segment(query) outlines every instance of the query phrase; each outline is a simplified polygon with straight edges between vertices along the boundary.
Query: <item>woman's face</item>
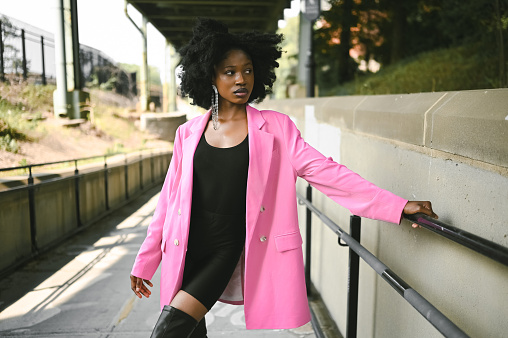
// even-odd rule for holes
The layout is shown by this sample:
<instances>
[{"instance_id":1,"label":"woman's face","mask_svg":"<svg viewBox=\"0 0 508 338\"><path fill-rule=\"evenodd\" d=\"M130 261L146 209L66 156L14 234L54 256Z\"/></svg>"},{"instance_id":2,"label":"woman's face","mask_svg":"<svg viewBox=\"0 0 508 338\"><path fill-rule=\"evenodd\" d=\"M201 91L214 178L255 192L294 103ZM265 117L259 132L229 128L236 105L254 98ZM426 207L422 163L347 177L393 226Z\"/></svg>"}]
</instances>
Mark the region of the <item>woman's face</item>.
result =
<instances>
[{"instance_id":1,"label":"woman's face","mask_svg":"<svg viewBox=\"0 0 508 338\"><path fill-rule=\"evenodd\" d=\"M247 103L254 85L254 74L252 61L248 55L241 50L233 49L226 54L226 57L215 66L215 75L213 82L217 88L221 98L233 104L243 104Z\"/></svg>"}]
</instances>

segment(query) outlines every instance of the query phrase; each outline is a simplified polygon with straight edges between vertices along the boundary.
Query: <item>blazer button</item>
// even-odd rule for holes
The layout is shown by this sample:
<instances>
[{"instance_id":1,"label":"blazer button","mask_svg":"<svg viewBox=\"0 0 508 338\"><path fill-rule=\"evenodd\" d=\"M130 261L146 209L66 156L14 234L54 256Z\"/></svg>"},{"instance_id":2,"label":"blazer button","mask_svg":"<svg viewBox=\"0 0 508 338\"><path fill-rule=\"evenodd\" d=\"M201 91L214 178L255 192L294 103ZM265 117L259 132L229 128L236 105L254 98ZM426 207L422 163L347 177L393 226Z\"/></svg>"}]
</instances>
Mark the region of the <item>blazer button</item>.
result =
<instances>
[{"instance_id":1,"label":"blazer button","mask_svg":"<svg viewBox=\"0 0 508 338\"><path fill-rule=\"evenodd\" d=\"M181 215L181 209L178 209L178 215Z\"/></svg>"},{"instance_id":2,"label":"blazer button","mask_svg":"<svg viewBox=\"0 0 508 338\"><path fill-rule=\"evenodd\" d=\"M263 206L261 206L260 211L260 212L264 212L265 211L265 207Z\"/></svg>"},{"instance_id":3,"label":"blazer button","mask_svg":"<svg viewBox=\"0 0 508 338\"><path fill-rule=\"evenodd\" d=\"M174 245L177 246L179 246L179 240L177 239L174 240Z\"/></svg>"},{"instance_id":4,"label":"blazer button","mask_svg":"<svg viewBox=\"0 0 508 338\"><path fill-rule=\"evenodd\" d=\"M260 236L260 241L263 242L264 242L268 239L267 238L266 236L262 236L261 238Z\"/></svg>"}]
</instances>

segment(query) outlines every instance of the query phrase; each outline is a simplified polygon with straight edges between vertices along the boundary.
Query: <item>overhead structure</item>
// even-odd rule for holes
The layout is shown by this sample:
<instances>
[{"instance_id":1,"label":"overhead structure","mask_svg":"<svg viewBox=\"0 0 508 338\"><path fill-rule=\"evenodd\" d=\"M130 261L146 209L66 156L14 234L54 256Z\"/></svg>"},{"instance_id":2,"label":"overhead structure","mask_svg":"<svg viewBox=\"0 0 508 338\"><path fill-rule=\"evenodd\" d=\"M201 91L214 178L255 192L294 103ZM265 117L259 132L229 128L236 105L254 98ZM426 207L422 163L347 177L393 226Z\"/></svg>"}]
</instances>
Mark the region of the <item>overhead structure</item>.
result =
<instances>
[{"instance_id":1,"label":"overhead structure","mask_svg":"<svg viewBox=\"0 0 508 338\"><path fill-rule=\"evenodd\" d=\"M166 38L166 66L164 80L162 110L168 112L177 111L176 96L176 82L175 69L179 62L179 55L175 52L189 42L192 37L192 29L196 22L196 18L201 17L211 18L221 21L227 25L231 33L238 33L255 31L273 33L278 29L278 20L283 18L283 9L290 7L291 0L124 0L131 5ZM146 107L142 107L142 111L146 111Z\"/></svg>"},{"instance_id":2,"label":"overhead structure","mask_svg":"<svg viewBox=\"0 0 508 338\"><path fill-rule=\"evenodd\" d=\"M283 19L283 9L290 7L290 0L126 0L133 6L166 38L171 45L178 49L187 43L192 35L192 28L197 17L206 17L222 21L230 28L230 32L237 33L253 31L268 32L272 33L276 31L279 19Z\"/></svg>"}]
</instances>

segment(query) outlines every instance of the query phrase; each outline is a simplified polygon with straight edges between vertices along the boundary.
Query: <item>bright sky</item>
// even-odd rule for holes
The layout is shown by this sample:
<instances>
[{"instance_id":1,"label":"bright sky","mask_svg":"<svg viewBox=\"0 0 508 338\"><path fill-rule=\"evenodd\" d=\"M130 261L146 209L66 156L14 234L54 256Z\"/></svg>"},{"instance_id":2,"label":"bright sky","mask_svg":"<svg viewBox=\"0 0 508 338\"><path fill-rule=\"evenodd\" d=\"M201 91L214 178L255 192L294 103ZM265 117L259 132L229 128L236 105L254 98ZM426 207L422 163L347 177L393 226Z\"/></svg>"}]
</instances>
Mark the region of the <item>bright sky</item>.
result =
<instances>
[{"instance_id":1,"label":"bright sky","mask_svg":"<svg viewBox=\"0 0 508 338\"><path fill-rule=\"evenodd\" d=\"M141 53L142 49L141 36L139 32L124 14L124 0L78 0L78 19L80 43L93 47L103 52L118 62L137 64L141 64ZM4 14L54 34L56 26L56 12L54 0L0 0L0 14ZM163 69L165 41L161 34L150 25L148 25L148 63ZM141 24L141 15L129 4L129 14L140 27Z\"/></svg>"},{"instance_id":2,"label":"bright sky","mask_svg":"<svg viewBox=\"0 0 508 338\"><path fill-rule=\"evenodd\" d=\"M124 0L78 0L78 14L79 38L81 43L100 50L118 62L136 64L140 64L142 51L141 36L139 32L124 14ZM55 33L56 21L55 0L0 0L0 14L4 14L34 26L45 30L51 33ZM161 34L149 24L148 29L148 63L157 67L162 72L164 68L164 58L165 40ZM299 0L293 0L291 10L285 10L285 16L294 16L299 10ZM140 27L141 24L141 15L129 4L129 14Z\"/></svg>"}]
</instances>

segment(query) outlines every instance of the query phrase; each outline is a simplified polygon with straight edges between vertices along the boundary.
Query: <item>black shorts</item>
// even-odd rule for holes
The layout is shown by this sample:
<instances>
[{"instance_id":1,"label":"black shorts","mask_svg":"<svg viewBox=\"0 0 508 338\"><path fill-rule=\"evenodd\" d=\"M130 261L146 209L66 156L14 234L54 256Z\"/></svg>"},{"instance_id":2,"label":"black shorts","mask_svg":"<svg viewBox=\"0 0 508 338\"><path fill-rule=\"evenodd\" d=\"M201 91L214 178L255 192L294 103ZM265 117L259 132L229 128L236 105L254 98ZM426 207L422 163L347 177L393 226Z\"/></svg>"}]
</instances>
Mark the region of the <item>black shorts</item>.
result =
<instances>
[{"instance_id":1,"label":"black shorts","mask_svg":"<svg viewBox=\"0 0 508 338\"><path fill-rule=\"evenodd\" d=\"M237 215L223 215L201 210L199 212L193 211L190 224L188 248L185 263L182 286L182 290L197 298L209 311L217 301L226 287L233 273L242 253L245 243L246 230L245 221L245 214Z\"/></svg>"}]
</instances>

